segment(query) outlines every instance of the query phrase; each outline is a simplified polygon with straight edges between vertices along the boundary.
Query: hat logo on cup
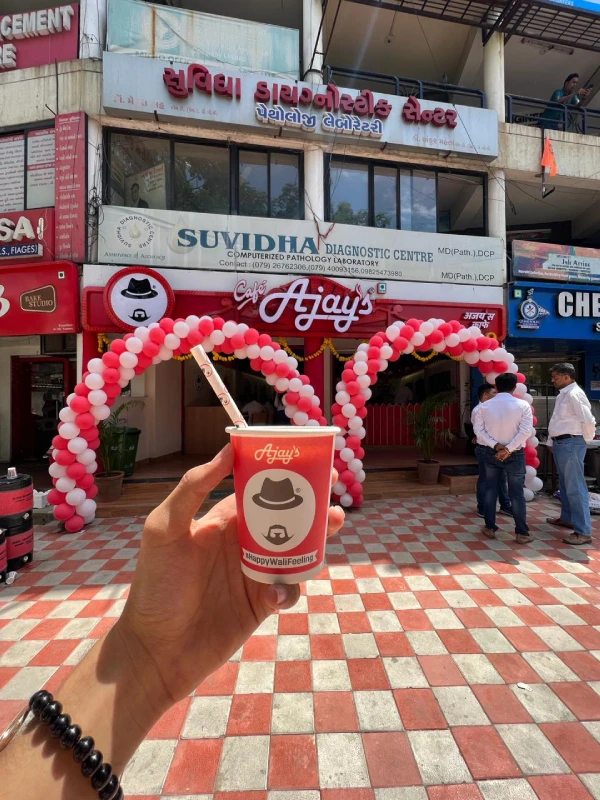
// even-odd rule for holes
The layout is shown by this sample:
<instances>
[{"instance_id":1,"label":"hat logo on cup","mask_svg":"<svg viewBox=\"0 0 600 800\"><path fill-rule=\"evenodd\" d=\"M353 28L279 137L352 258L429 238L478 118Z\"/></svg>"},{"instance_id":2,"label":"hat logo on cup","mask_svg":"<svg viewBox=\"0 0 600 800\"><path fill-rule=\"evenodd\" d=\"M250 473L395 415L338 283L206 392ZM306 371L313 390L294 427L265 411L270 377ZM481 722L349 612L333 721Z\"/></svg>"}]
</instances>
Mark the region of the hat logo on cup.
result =
<instances>
[{"instance_id":1,"label":"hat logo on cup","mask_svg":"<svg viewBox=\"0 0 600 800\"><path fill-rule=\"evenodd\" d=\"M292 509L302 504L303 498L295 493L290 479L286 478L277 481L266 477L259 493L253 496L254 503L260 507L269 510L282 511Z\"/></svg>"},{"instance_id":2,"label":"hat logo on cup","mask_svg":"<svg viewBox=\"0 0 600 800\"><path fill-rule=\"evenodd\" d=\"M150 280L147 278L137 279L132 277L129 282L127 288L121 291L121 294L126 297L134 299L150 299L158 296L158 292L151 288Z\"/></svg>"}]
</instances>

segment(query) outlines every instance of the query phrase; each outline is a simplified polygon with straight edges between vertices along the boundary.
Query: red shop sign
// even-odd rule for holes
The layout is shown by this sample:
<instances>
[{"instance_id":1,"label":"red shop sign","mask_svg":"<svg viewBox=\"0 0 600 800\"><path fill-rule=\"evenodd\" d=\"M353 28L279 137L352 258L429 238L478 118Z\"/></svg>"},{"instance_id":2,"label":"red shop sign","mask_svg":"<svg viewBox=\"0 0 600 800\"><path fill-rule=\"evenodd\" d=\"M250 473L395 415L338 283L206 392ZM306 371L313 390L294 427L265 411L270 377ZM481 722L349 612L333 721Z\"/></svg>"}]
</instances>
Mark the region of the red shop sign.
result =
<instances>
[{"instance_id":1,"label":"red shop sign","mask_svg":"<svg viewBox=\"0 0 600 800\"><path fill-rule=\"evenodd\" d=\"M83 111L70 114L60 114L55 117L55 167L56 171L55 196L56 224L56 257L81 262L85 261L87 248L87 208L86 163L87 117Z\"/></svg>"},{"instance_id":2,"label":"red shop sign","mask_svg":"<svg viewBox=\"0 0 600 800\"><path fill-rule=\"evenodd\" d=\"M0 336L37 335L60 333L75 333L80 329L79 314L79 283L77 266L70 262L59 261L50 263L14 266L0 272Z\"/></svg>"},{"instance_id":3,"label":"red shop sign","mask_svg":"<svg viewBox=\"0 0 600 800\"><path fill-rule=\"evenodd\" d=\"M76 59L78 55L79 9L78 4L72 3L34 11L29 10L0 16L0 70L12 70L38 66Z\"/></svg>"},{"instance_id":4,"label":"red shop sign","mask_svg":"<svg viewBox=\"0 0 600 800\"><path fill-rule=\"evenodd\" d=\"M38 209L29 211L7 212L0 214L0 270L7 265L17 264L34 261L51 261L54 257L54 209Z\"/></svg>"},{"instance_id":5,"label":"red shop sign","mask_svg":"<svg viewBox=\"0 0 600 800\"><path fill-rule=\"evenodd\" d=\"M174 291L173 318L184 318L191 314L217 316L248 324L273 335L365 338L388 326L398 319L439 317L448 320L459 320L467 327L474 324L502 339L506 334L504 306L499 305L487 306L429 301L405 301L377 297L369 283L359 283L353 288L345 287L330 279L312 276L291 281L268 291L264 278L240 280L232 292ZM106 287L86 287L83 292L83 328L96 332L132 330L133 324L115 324L115 315L109 313L108 293L113 291L116 281L128 273L138 272L165 280L159 274L147 268L132 268L117 272ZM154 297L148 300L148 309L142 295L148 288L137 285L130 293L136 295L139 323L143 326L138 308L150 315Z\"/></svg>"}]
</instances>

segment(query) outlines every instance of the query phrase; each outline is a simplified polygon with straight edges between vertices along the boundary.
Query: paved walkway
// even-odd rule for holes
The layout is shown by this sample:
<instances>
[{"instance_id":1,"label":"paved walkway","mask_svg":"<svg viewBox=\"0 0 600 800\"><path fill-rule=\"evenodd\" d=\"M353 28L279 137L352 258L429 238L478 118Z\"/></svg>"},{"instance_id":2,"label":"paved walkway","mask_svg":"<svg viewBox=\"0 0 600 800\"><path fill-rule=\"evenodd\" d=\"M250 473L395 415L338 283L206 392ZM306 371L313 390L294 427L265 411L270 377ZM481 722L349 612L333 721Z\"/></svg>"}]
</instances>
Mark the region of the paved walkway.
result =
<instances>
[{"instance_id":1,"label":"paved walkway","mask_svg":"<svg viewBox=\"0 0 600 800\"><path fill-rule=\"evenodd\" d=\"M328 569L311 583L295 609L270 619L234 658L161 720L129 765L123 781L127 797L238 800L408 800L580 800L600 797L600 555L596 549L576 550L562 544L541 520L557 508L550 500L528 505L535 544L519 549L511 542L509 520L500 516L502 531L498 541L481 540L471 498L445 497L399 502L376 502L351 515L341 535L329 544ZM0 588L0 726L14 715L34 690L45 684L53 691L121 612L135 565L143 519L103 519L79 535L61 536L42 531L37 535L37 560L12 587Z\"/></svg>"}]
</instances>

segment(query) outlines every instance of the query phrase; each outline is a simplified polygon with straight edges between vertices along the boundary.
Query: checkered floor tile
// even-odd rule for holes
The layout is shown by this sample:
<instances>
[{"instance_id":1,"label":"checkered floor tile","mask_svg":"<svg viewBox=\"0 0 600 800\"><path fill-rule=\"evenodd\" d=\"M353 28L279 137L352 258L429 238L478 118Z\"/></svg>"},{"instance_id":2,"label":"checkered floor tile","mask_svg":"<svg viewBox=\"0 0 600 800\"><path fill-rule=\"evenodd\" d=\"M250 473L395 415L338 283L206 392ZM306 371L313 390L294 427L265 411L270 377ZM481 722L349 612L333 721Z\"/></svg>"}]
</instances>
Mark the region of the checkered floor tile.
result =
<instances>
[{"instance_id":1,"label":"checkered floor tile","mask_svg":"<svg viewBox=\"0 0 600 800\"><path fill-rule=\"evenodd\" d=\"M443 497L368 503L328 545L328 566L318 578L308 583L296 608L267 620L239 653L157 724L126 770L123 783L128 797L142 800L237 800L381 800L517 800L600 799L600 553L594 545L581 549L565 546L543 519L557 513L554 502L546 499L527 506L535 542L525 548L513 545L509 518L500 517L501 532L495 542L482 538L472 497ZM0 588L0 728L14 716L33 691L46 684L53 692L122 611L135 567L143 518L100 520L79 535L56 535L50 526L37 532L35 561L11 587Z\"/></svg>"}]
</instances>

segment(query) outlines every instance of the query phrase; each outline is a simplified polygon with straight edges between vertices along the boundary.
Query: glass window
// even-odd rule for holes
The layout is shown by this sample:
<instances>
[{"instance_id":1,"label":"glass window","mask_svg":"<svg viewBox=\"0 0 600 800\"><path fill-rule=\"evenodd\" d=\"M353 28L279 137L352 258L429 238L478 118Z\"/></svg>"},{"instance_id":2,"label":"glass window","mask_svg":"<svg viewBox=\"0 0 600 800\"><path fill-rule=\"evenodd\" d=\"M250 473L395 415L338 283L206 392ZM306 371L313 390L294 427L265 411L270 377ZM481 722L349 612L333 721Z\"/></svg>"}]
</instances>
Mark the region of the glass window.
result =
<instances>
[{"instance_id":1,"label":"glass window","mask_svg":"<svg viewBox=\"0 0 600 800\"><path fill-rule=\"evenodd\" d=\"M174 154L175 209L183 211L229 214L230 209L230 155L227 148L176 142Z\"/></svg>"},{"instance_id":2,"label":"glass window","mask_svg":"<svg viewBox=\"0 0 600 800\"><path fill-rule=\"evenodd\" d=\"M268 216L268 153L247 151L240 151L239 156L239 214L249 216Z\"/></svg>"},{"instance_id":3,"label":"glass window","mask_svg":"<svg viewBox=\"0 0 600 800\"><path fill-rule=\"evenodd\" d=\"M336 161L332 161L330 169L330 187L331 219L335 222L365 226L369 224L368 197L368 165Z\"/></svg>"},{"instance_id":4,"label":"glass window","mask_svg":"<svg viewBox=\"0 0 600 800\"><path fill-rule=\"evenodd\" d=\"M408 230L430 232L437 232L436 177L435 173L406 170L401 170L400 179L401 229Z\"/></svg>"},{"instance_id":5,"label":"glass window","mask_svg":"<svg viewBox=\"0 0 600 800\"><path fill-rule=\"evenodd\" d=\"M168 208L168 179L170 156L170 145L169 140L123 134L112 134L111 139L110 200L111 204L122 205L137 208L149 208L164 209Z\"/></svg>"},{"instance_id":6,"label":"glass window","mask_svg":"<svg viewBox=\"0 0 600 800\"><path fill-rule=\"evenodd\" d=\"M374 219L375 227L384 228L397 228L398 224L397 217L397 181L398 173L397 168L375 167L374 172Z\"/></svg>"},{"instance_id":7,"label":"glass window","mask_svg":"<svg viewBox=\"0 0 600 800\"><path fill-rule=\"evenodd\" d=\"M282 154L272 152L270 156L270 176L271 212L269 216L290 219L300 219L299 160L298 155L290 154Z\"/></svg>"},{"instance_id":8,"label":"glass window","mask_svg":"<svg viewBox=\"0 0 600 800\"><path fill-rule=\"evenodd\" d=\"M485 227L483 209L484 200L482 178L468 175L451 174L438 174L438 231L446 233L483 234Z\"/></svg>"}]
</instances>

